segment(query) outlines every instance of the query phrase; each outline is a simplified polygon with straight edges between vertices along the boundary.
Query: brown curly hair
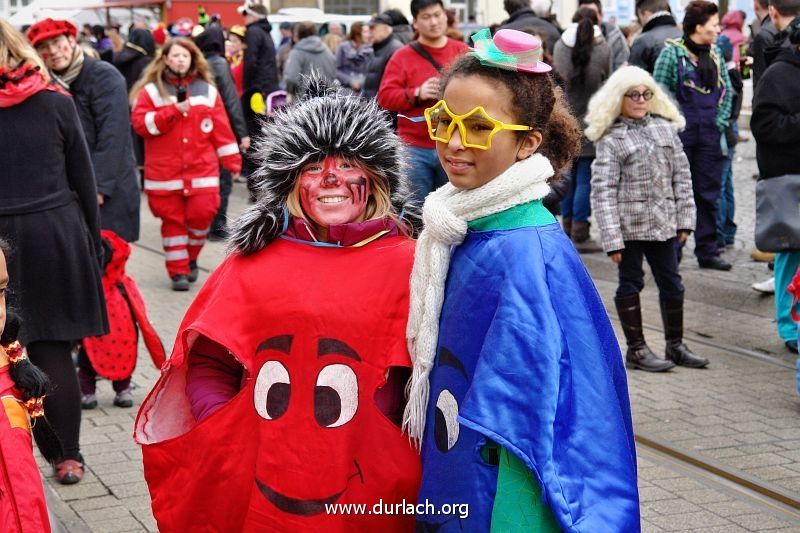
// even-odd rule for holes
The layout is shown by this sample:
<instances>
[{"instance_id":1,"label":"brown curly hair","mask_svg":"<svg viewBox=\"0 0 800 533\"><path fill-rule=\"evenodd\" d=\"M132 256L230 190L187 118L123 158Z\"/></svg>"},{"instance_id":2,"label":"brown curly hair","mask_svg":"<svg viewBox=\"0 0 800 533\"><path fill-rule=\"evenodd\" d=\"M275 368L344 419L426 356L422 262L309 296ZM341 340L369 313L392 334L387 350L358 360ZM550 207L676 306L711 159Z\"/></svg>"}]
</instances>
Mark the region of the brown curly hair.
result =
<instances>
[{"instance_id":1,"label":"brown curly hair","mask_svg":"<svg viewBox=\"0 0 800 533\"><path fill-rule=\"evenodd\" d=\"M537 151L549 159L556 172L551 182L560 178L561 174L569 169L573 159L579 154L581 145L581 130L578 122L567 107L562 90L554 84L550 75L519 72L484 66L475 56L465 55L455 62L445 74L441 87L442 95L450 80L457 77L479 76L490 82L507 88L512 94L511 108L515 113L515 123L529 126L542 134L542 142ZM522 139L531 133L527 131L520 131L516 134Z\"/></svg>"}]
</instances>

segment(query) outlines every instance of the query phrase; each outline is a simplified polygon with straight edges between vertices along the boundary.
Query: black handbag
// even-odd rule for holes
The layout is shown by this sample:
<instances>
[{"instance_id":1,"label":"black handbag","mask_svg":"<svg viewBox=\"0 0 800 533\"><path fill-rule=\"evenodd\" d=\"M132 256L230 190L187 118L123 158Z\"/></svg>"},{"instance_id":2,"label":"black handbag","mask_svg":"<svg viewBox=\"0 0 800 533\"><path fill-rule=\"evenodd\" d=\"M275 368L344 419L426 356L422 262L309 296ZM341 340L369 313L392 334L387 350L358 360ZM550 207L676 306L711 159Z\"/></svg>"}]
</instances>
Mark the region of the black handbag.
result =
<instances>
[{"instance_id":1,"label":"black handbag","mask_svg":"<svg viewBox=\"0 0 800 533\"><path fill-rule=\"evenodd\" d=\"M791 174L778 177L759 180L756 185L756 209L755 242L757 249L766 252L800 251L800 174Z\"/></svg>"}]
</instances>

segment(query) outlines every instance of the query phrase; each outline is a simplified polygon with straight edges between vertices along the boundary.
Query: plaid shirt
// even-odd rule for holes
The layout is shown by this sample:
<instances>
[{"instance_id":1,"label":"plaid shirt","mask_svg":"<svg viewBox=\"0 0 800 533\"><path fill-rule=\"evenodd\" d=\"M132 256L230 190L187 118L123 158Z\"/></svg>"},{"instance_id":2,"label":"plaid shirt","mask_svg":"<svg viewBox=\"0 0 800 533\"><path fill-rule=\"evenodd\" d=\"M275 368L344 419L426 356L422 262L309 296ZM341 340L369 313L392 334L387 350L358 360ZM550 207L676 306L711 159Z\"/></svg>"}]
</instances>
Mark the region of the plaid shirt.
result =
<instances>
[{"instance_id":1,"label":"plaid shirt","mask_svg":"<svg viewBox=\"0 0 800 533\"><path fill-rule=\"evenodd\" d=\"M694 231L696 212L688 161L677 133L670 122L660 117L648 115L642 120L619 118L596 144L597 157L592 164L591 193L591 209L601 233L603 250L608 253L625 249L624 241L636 240L651 241L665 241L676 236L679 230Z\"/></svg>"},{"instance_id":2,"label":"plaid shirt","mask_svg":"<svg viewBox=\"0 0 800 533\"><path fill-rule=\"evenodd\" d=\"M692 60L689 52L682 39L666 40L666 46L660 54L656 62L653 74L654 79L666 87L672 95L677 95L678 85L684 81L678 79L678 65L681 58L685 58L685 69L695 70L696 65ZM720 132L724 132L728 126L731 113L734 93L725 63L720 59L724 56L717 45L712 45L710 55L717 67L718 76L717 87L722 86L722 92L716 114L715 123Z\"/></svg>"}]
</instances>

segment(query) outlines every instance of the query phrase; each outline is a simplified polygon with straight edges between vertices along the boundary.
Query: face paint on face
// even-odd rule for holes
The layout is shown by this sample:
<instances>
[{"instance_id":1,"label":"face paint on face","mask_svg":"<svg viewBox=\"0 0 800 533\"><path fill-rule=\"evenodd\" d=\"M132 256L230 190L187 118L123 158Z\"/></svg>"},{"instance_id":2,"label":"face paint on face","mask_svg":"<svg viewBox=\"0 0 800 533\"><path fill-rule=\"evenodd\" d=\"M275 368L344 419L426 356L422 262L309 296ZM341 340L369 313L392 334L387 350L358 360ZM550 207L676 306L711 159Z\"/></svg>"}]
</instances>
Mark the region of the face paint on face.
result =
<instances>
[{"instance_id":1,"label":"face paint on face","mask_svg":"<svg viewBox=\"0 0 800 533\"><path fill-rule=\"evenodd\" d=\"M65 35L61 35L44 41L37 46L36 50L48 68L56 72L62 71L68 68L74 56L76 43L74 39Z\"/></svg>"},{"instance_id":2,"label":"face paint on face","mask_svg":"<svg viewBox=\"0 0 800 533\"><path fill-rule=\"evenodd\" d=\"M325 230L332 225L364 221L366 204L370 194L370 179L363 170L343 157L328 156L323 161L306 165L301 172L299 178L299 193L302 210L316 225Z\"/></svg>"}]
</instances>

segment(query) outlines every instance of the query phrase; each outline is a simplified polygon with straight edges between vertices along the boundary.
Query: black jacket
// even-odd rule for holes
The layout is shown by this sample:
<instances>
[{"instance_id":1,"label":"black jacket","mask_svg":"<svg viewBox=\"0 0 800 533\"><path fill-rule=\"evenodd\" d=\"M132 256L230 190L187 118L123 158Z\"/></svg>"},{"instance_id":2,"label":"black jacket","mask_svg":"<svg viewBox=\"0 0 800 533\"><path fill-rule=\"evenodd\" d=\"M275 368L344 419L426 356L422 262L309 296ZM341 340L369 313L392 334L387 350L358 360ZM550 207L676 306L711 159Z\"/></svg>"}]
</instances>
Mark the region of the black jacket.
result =
<instances>
[{"instance_id":1,"label":"black jacket","mask_svg":"<svg viewBox=\"0 0 800 533\"><path fill-rule=\"evenodd\" d=\"M100 259L101 249L99 217L92 164L75 107L70 97L50 91L42 91L13 106L0 108L0 175L0 236L10 241L13 253L7 257L10 279L9 302L23 317L21 340L24 344L44 340L73 340L106 333L108 328L101 282ZM127 114L127 104L121 107Z\"/></svg>"},{"instance_id":2,"label":"black jacket","mask_svg":"<svg viewBox=\"0 0 800 533\"><path fill-rule=\"evenodd\" d=\"M244 52L243 93L243 106L250 102L250 97L256 92L261 92L265 96L279 88L276 61L275 46L270 34L272 27L267 20L263 19L248 25L245 38L246 47Z\"/></svg>"},{"instance_id":3,"label":"black jacket","mask_svg":"<svg viewBox=\"0 0 800 533\"><path fill-rule=\"evenodd\" d=\"M800 100L797 96L797 89L800 85L800 52L795 48L781 50L773 62L766 70L755 91L751 127L756 143L756 153L759 172L762 178L778 177L788 174L800 174L800 159L797 155L800 151Z\"/></svg>"},{"instance_id":4,"label":"black jacket","mask_svg":"<svg viewBox=\"0 0 800 533\"><path fill-rule=\"evenodd\" d=\"M544 37L547 52L552 54L556 43L562 34L557 27L548 21L535 15L531 8L523 8L512 13L508 19L502 23L501 29L509 29L522 30L526 28L532 28L538 33Z\"/></svg>"},{"instance_id":5,"label":"black jacket","mask_svg":"<svg viewBox=\"0 0 800 533\"><path fill-rule=\"evenodd\" d=\"M630 65L642 68L652 74L657 60L665 45L665 40L680 38L684 33L677 27L674 17L666 13L659 16L650 18L643 28L641 33L634 41L631 47L628 61Z\"/></svg>"},{"instance_id":6,"label":"black jacket","mask_svg":"<svg viewBox=\"0 0 800 533\"><path fill-rule=\"evenodd\" d=\"M749 52L753 59L752 74L754 89L768 66L765 54L766 50L773 46L774 39L778 32L768 15L762 21L760 30L753 39Z\"/></svg>"},{"instance_id":7,"label":"black jacket","mask_svg":"<svg viewBox=\"0 0 800 533\"><path fill-rule=\"evenodd\" d=\"M128 47L127 42L122 51L115 55L113 63L125 79L126 85L128 92L140 77L144 70L149 64L152 58L135 49Z\"/></svg>"},{"instance_id":8,"label":"black jacket","mask_svg":"<svg viewBox=\"0 0 800 533\"><path fill-rule=\"evenodd\" d=\"M403 44L394 34L390 34L388 38L381 42L373 44L373 55L368 64L365 78L363 95L367 98L372 98L376 97L387 63L391 57Z\"/></svg>"},{"instance_id":9,"label":"black jacket","mask_svg":"<svg viewBox=\"0 0 800 533\"><path fill-rule=\"evenodd\" d=\"M104 195L106 201L100 208L102 229L110 229L129 242L139 240L139 215L140 197L136 167L131 136L132 131L128 103L128 95L124 78L112 64L86 56L79 76L69 85L81 122L93 165L98 192Z\"/></svg>"},{"instance_id":10,"label":"black jacket","mask_svg":"<svg viewBox=\"0 0 800 533\"><path fill-rule=\"evenodd\" d=\"M195 38L195 42L205 57L213 72L216 86L223 101L232 129L239 141L248 134L241 105L231 73L229 64L224 57L225 49L225 40L221 29L217 26L209 26L206 30Z\"/></svg>"}]
</instances>

